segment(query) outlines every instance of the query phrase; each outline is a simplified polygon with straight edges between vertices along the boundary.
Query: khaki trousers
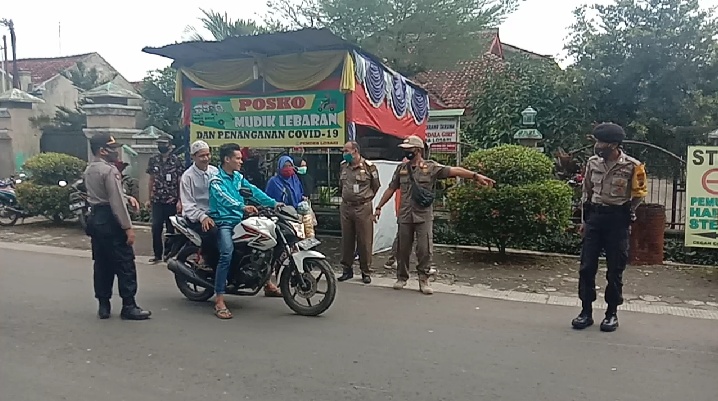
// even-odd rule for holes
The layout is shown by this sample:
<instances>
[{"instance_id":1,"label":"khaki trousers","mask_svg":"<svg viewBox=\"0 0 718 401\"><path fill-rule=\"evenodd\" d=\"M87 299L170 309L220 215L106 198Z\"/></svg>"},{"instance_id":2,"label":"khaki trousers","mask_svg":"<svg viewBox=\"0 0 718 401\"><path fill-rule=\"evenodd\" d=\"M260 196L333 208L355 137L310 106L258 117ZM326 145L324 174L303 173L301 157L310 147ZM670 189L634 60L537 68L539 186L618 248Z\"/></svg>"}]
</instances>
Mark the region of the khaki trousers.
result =
<instances>
[{"instance_id":1,"label":"khaki trousers","mask_svg":"<svg viewBox=\"0 0 718 401\"><path fill-rule=\"evenodd\" d=\"M433 255L433 220L420 223L399 223L397 255L397 279L406 281L409 277L409 263L414 241L416 239L416 252L418 263L416 268L420 279L425 279L429 277L428 272L430 268L432 253Z\"/></svg>"},{"instance_id":2,"label":"khaki trousers","mask_svg":"<svg viewBox=\"0 0 718 401\"><path fill-rule=\"evenodd\" d=\"M360 268L362 273L369 276L372 262L373 234L374 223L372 209L372 202L367 202L357 206L348 204L344 201L340 206L341 233L342 237L341 262L342 266L346 269L350 269L354 260L355 250L359 255Z\"/></svg>"}]
</instances>

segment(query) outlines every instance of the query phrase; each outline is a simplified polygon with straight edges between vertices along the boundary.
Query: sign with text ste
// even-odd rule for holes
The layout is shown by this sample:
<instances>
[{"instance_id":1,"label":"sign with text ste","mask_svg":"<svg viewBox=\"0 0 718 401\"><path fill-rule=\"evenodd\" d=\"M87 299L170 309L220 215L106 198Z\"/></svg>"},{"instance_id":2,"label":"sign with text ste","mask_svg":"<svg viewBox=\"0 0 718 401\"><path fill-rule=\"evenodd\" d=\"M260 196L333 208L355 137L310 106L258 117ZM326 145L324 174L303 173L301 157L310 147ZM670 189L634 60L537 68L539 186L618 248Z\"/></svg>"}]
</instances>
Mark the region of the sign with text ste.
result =
<instances>
[{"instance_id":1,"label":"sign with text ste","mask_svg":"<svg viewBox=\"0 0 718 401\"><path fill-rule=\"evenodd\" d=\"M686 213L685 246L690 247L718 248L718 146L693 146L688 148L686 195Z\"/></svg>"}]
</instances>

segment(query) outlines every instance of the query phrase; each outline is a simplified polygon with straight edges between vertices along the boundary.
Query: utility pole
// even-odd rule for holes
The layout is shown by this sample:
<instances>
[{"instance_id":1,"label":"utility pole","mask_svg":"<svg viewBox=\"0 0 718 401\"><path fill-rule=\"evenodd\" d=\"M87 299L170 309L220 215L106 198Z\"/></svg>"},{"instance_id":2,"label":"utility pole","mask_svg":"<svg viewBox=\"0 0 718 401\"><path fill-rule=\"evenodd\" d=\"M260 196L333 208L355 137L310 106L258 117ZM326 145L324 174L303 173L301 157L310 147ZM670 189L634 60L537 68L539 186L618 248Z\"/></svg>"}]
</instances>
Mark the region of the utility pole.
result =
<instances>
[{"instance_id":1,"label":"utility pole","mask_svg":"<svg viewBox=\"0 0 718 401\"><path fill-rule=\"evenodd\" d=\"M14 26L12 19L0 19L0 25L3 25L7 27L10 33L11 46L13 62L13 88L19 88L20 86L18 68L17 64L16 49L16 36Z\"/></svg>"},{"instance_id":2,"label":"utility pole","mask_svg":"<svg viewBox=\"0 0 718 401\"><path fill-rule=\"evenodd\" d=\"M2 65L3 75L1 78L2 82L2 91L3 93L7 90L6 85L8 81L7 61L8 57L7 48L7 36L3 34L2 39L2 48L3 52L2 59Z\"/></svg>"}]
</instances>

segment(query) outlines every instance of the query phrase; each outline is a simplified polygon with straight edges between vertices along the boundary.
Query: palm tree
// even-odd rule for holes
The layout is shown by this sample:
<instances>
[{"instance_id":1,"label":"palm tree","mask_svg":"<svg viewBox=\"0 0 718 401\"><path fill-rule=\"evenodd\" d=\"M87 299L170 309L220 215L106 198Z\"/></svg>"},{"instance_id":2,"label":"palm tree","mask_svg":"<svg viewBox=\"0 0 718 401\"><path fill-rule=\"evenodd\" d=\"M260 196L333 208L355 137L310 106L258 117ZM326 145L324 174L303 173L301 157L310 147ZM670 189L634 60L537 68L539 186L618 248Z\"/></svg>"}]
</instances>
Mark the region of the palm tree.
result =
<instances>
[{"instance_id":1,"label":"palm tree","mask_svg":"<svg viewBox=\"0 0 718 401\"><path fill-rule=\"evenodd\" d=\"M254 20L235 19L231 19L226 12L221 13L211 10L205 10L200 7L200 11L204 14L199 19L204 30L208 31L215 41L220 41L229 37L254 35L267 32L267 29L259 25ZM188 40L195 41L208 41L194 26L187 26L185 30Z\"/></svg>"}]
</instances>

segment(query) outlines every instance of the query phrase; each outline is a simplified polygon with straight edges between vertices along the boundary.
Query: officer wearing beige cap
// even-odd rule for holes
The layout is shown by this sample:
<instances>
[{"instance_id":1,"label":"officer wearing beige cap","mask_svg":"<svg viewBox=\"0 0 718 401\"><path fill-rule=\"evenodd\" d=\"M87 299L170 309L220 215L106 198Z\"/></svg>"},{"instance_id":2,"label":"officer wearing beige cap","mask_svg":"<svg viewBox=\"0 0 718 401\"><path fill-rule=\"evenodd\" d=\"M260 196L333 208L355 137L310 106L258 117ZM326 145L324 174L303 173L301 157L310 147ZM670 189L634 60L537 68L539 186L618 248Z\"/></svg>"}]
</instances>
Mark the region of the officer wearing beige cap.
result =
<instances>
[{"instance_id":1,"label":"officer wearing beige cap","mask_svg":"<svg viewBox=\"0 0 718 401\"><path fill-rule=\"evenodd\" d=\"M411 135L398 146L404 150L407 161L398 166L387 189L383 195L375 211L375 219L380 217L382 207L389 201L398 189L401 193L398 217L397 281L393 288L399 290L406 286L409 277L408 266L413 243L416 237L416 251L418 260L417 269L419 280L420 292L429 295L433 293L428 280L433 246L433 192L437 180L455 177L473 180L480 185L491 186L495 183L492 179L460 167L448 167L431 160L424 159L426 148L423 140L417 136Z\"/></svg>"}]
</instances>

